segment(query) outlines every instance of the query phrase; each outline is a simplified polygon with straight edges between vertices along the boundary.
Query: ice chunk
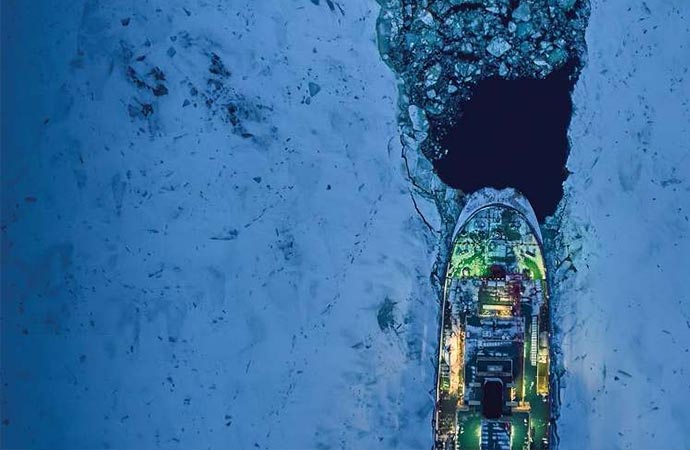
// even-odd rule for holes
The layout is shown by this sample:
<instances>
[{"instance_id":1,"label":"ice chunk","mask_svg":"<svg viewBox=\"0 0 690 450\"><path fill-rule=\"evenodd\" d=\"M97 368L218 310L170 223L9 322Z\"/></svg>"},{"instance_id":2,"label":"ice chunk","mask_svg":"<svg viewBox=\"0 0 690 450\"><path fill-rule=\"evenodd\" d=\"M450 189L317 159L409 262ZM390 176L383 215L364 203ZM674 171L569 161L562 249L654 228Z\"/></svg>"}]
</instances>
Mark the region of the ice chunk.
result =
<instances>
[{"instance_id":1,"label":"ice chunk","mask_svg":"<svg viewBox=\"0 0 690 450\"><path fill-rule=\"evenodd\" d=\"M429 87L435 84L438 80L442 71L442 67L439 63L435 63L429 70L426 75L425 80L425 86Z\"/></svg>"},{"instance_id":2,"label":"ice chunk","mask_svg":"<svg viewBox=\"0 0 690 450\"><path fill-rule=\"evenodd\" d=\"M529 4L523 1L513 12L512 16L515 20L525 22L529 21L531 18L531 10Z\"/></svg>"},{"instance_id":3,"label":"ice chunk","mask_svg":"<svg viewBox=\"0 0 690 450\"><path fill-rule=\"evenodd\" d=\"M566 11L568 11L573 8L574 5L576 0L558 0L558 5Z\"/></svg>"},{"instance_id":4,"label":"ice chunk","mask_svg":"<svg viewBox=\"0 0 690 450\"><path fill-rule=\"evenodd\" d=\"M473 54L474 50L473 49L472 43L468 42L463 42L460 47L460 51L465 54L469 55Z\"/></svg>"},{"instance_id":5,"label":"ice chunk","mask_svg":"<svg viewBox=\"0 0 690 450\"><path fill-rule=\"evenodd\" d=\"M548 56L548 61L551 65L555 66L561 64L567 58L567 54L566 51L560 48L555 48Z\"/></svg>"},{"instance_id":6,"label":"ice chunk","mask_svg":"<svg viewBox=\"0 0 690 450\"><path fill-rule=\"evenodd\" d=\"M433 16L429 11L425 11L420 15L420 20L426 25L430 27L433 27L435 23Z\"/></svg>"},{"instance_id":7,"label":"ice chunk","mask_svg":"<svg viewBox=\"0 0 690 450\"><path fill-rule=\"evenodd\" d=\"M415 105L410 105L408 108L408 115L409 115L413 130L416 132L421 132L426 133L429 128L429 124L424 111L420 108Z\"/></svg>"},{"instance_id":8,"label":"ice chunk","mask_svg":"<svg viewBox=\"0 0 690 450\"><path fill-rule=\"evenodd\" d=\"M512 46L502 37L493 38L487 47L487 51L492 55L496 57L500 57L504 54L511 49Z\"/></svg>"},{"instance_id":9,"label":"ice chunk","mask_svg":"<svg viewBox=\"0 0 690 450\"><path fill-rule=\"evenodd\" d=\"M464 79L470 77L474 73L476 68L473 64L469 63L460 62L456 63L454 68L456 74L459 78Z\"/></svg>"}]
</instances>

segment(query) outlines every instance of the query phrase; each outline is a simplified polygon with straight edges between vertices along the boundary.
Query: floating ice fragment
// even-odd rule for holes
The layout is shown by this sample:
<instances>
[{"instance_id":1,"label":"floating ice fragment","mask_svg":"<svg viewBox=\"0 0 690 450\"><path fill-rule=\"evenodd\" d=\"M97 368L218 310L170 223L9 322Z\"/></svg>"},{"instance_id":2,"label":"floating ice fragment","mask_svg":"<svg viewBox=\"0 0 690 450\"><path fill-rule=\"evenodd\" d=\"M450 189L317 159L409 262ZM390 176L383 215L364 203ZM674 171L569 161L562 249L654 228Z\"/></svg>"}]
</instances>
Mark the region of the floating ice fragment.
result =
<instances>
[{"instance_id":1,"label":"floating ice fragment","mask_svg":"<svg viewBox=\"0 0 690 450\"><path fill-rule=\"evenodd\" d=\"M548 61L551 65L556 66L560 64L562 62L567 58L567 54L566 51L560 48L555 48L548 56Z\"/></svg>"},{"instance_id":2,"label":"floating ice fragment","mask_svg":"<svg viewBox=\"0 0 690 450\"><path fill-rule=\"evenodd\" d=\"M487 51L492 55L496 57L500 57L504 54L511 49L511 45L507 41L501 37L493 38L487 47Z\"/></svg>"},{"instance_id":3,"label":"floating ice fragment","mask_svg":"<svg viewBox=\"0 0 690 450\"><path fill-rule=\"evenodd\" d=\"M412 125L414 131L418 131L427 132L429 127L429 123L423 110L415 105L410 105L408 108L408 114L410 118Z\"/></svg>"},{"instance_id":4,"label":"floating ice fragment","mask_svg":"<svg viewBox=\"0 0 690 450\"><path fill-rule=\"evenodd\" d=\"M424 11L424 13L420 15L420 20L426 25L430 27L432 27L435 23L434 19L432 15L429 11Z\"/></svg>"},{"instance_id":5,"label":"floating ice fragment","mask_svg":"<svg viewBox=\"0 0 690 450\"><path fill-rule=\"evenodd\" d=\"M427 73L425 80L425 86L428 87L434 85L438 80L442 70L442 67L438 62L431 67Z\"/></svg>"},{"instance_id":6,"label":"floating ice fragment","mask_svg":"<svg viewBox=\"0 0 690 450\"><path fill-rule=\"evenodd\" d=\"M531 11L528 3L522 2L513 12L512 16L515 20L525 22L529 21L531 18Z\"/></svg>"},{"instance_id":7,"label":"floating ice fragment","mask_svg":"<svg viewBox=\"0 0 690 450\"><path fill-rule=\"evenodd\" d=\"M422 36L422 40L429 46L434 46L442 44L442 40L436 32L432 30L428 30L424 32L423 32L421 36Z\"/></svg>"},{"instance_id":8,"label":"floating ice fragment","mask_svg":"<svg viewBox=\"0 0 690 450\"><path fill-rule=\"evenodd\" d=\"M568 11L573 7L576 1L577 0L558 0L559 7L560 5L564 10Z\"/></svg>"},{"instance_id":9,"label":"floating ice fragment","mask_svg":"<svg viewBox=\"0 0 690 450\"><path fill-rule=\"evenodd\" d=\"M444 109L444 105L441 103L437 101L433 102L434 103L428 104L425 108L425 110L430 113L429 114L438 116L439 115L443 113Z\"/></svg>"},{"instance_id":10,"label":"floating ice fragment","mask_svg":"<svg viewBox=\"0 0 690 450\"><path fill-rule=\"evenodd\" d=\"M414 135L414 140L418 142L423 142L428 137L429 123L427 119L425 111L418 107L414 105L410 105L408 108L408 114L411 122Z\"/></svg>"},{"instance_id":11,"label":"floating ice fragment","mask_svg":"<svg viewBox=\"0 0 690 450\"><path fill-rule=\"evenodd\" d=\"M524 38L532 34L534 30L533 25L529 22L522 22L524 23L517 24L516 27L516 34L518 38Z\"/></svg>"},{"instance_id":12,"label":"floating ice fragment","mask_svg":"<svg viewBox=\"0 0 690 450\"><path fill-rule=\"evenodd\" d=\"M460 62L455 64L455 72L458 77L464 79L470 77L474 73L476 68L473 64Z\"/></svg>"},{"instance_id":13,"label":"floating ice fragment","mask_svg":"<svg viewBox=\"0 0 690 450\"><path fill-rule=\"evenodd\" d=\"M468 55L472 55L473 53L473 47L471 43L470 42L466 42L460 45L460 51L464 54Z\"/></svg>"}]
</instances>

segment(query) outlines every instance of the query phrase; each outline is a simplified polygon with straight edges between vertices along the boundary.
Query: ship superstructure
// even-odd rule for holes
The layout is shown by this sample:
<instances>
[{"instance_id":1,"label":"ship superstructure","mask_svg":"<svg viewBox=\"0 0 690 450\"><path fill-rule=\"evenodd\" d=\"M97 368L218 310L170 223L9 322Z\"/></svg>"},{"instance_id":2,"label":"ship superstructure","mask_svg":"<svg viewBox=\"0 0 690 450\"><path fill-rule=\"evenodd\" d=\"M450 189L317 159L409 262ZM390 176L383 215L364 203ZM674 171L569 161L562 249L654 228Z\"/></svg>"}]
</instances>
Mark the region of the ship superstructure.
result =
<instances>
[{"instance_id":1,"label":"ship superstructure","mask_svg":"<svg viewBox=\"0 0 690 450\"><path fill-rule=\"evenodd\" d=\"M528 202L514 190L483 189L470 198L461 215L454 235L452 253L445 281L434 424L436 449L547 449L550 441L549 352L550 322L545 264L543 259L541 237L536 219Z\"/></svg>"}]
</instances>

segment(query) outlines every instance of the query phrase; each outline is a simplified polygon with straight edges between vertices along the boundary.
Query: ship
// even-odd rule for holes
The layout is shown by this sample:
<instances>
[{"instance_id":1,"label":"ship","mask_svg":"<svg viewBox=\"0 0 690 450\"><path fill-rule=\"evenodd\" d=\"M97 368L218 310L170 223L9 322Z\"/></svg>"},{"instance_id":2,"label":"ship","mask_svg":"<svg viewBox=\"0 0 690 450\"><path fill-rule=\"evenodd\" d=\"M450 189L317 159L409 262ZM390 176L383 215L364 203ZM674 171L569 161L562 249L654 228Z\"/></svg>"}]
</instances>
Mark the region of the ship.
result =
<instances>
[{"instance_id":1,"label":"ship","mask_svg":"<svg viewBox=\"0 0 690 450\"><path fill-rule=\"evenodd\" d=\"M541 232L535 214L526 198L513 189L498 190L487 188L470 195L460 215L453 235L451 252L444 283L440 330L435 410L433 418L435 450L511 450L548 449L551 443L550 360L550 325L549 298Z\"/></svg>"}]
</instances>

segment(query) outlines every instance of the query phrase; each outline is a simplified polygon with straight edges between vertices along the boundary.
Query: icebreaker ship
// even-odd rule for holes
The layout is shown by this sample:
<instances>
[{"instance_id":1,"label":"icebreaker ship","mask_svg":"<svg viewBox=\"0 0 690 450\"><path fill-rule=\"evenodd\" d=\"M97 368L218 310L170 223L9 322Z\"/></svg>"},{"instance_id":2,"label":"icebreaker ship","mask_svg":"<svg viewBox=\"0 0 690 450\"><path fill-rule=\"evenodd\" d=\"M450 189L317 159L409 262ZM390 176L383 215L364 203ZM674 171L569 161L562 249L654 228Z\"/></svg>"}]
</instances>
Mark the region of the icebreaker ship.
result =
<instances>
[{"instance_id":1,"label":"icebreaker ship","mask_svg":"<svg viewBox=\"0 0 690 450\"><path fill-rule=\"evenodd\" d=\"M459 218L453 237L452 250L445 280L441 319L434 429L436 449L548 449L550 442L550 317L545 263L542 254L542 239L538 223L529 202L515 190L483 189L471 195Z\"/></svg>"}]
</instances>

